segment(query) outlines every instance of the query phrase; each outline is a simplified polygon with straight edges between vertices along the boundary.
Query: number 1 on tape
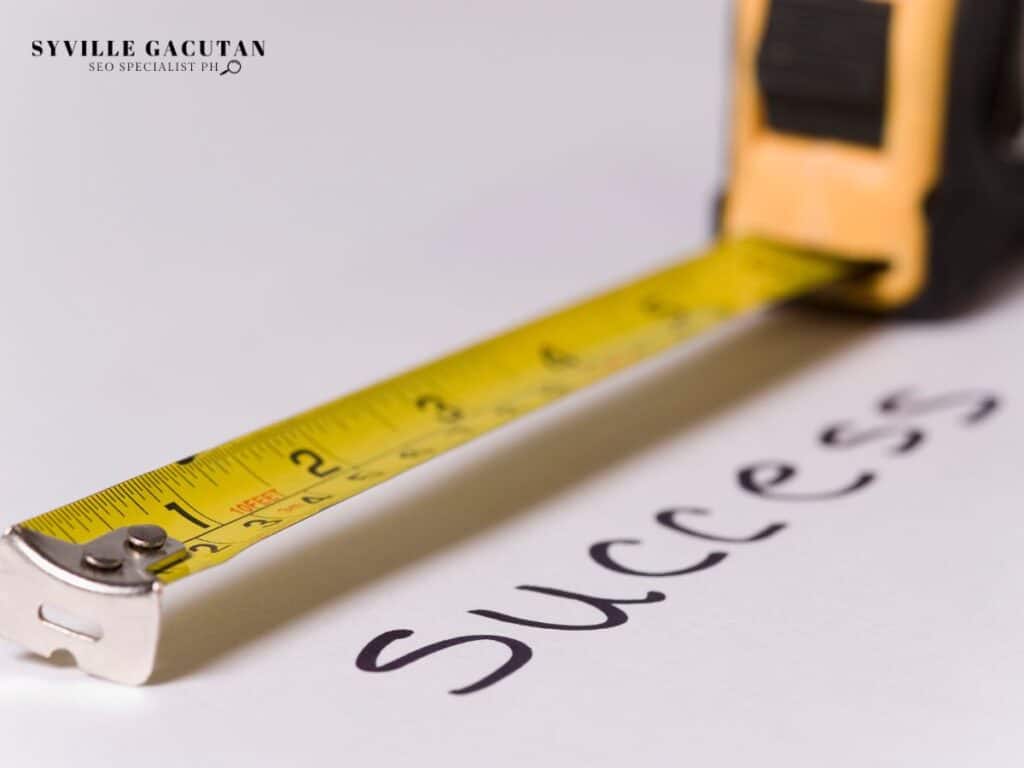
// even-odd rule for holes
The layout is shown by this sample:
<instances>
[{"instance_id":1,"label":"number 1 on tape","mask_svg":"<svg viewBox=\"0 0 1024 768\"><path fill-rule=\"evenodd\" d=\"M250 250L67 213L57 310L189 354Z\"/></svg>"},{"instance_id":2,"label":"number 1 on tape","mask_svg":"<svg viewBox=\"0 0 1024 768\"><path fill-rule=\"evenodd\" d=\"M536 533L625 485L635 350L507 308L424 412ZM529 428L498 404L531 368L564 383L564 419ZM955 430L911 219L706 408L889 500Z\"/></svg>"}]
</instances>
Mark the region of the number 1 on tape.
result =
<instances>
[{"instance_id":1,"label":"number 1 on tape","mask_svg":"<svg viewBox=\"0 0 1024 768\"><path fill-rule=\"evenodd\" d=\"M255 543L448 450L672 346L740 313L818 289L864 272L865 266L748 239L721 243L694 258L372 386L15 525L0 540L0 633L45 656L60 648L70 650L83 670L119 682L141 684L152 674L159 635L161 587L228 560Z\"/></svg>"}]
</instances>

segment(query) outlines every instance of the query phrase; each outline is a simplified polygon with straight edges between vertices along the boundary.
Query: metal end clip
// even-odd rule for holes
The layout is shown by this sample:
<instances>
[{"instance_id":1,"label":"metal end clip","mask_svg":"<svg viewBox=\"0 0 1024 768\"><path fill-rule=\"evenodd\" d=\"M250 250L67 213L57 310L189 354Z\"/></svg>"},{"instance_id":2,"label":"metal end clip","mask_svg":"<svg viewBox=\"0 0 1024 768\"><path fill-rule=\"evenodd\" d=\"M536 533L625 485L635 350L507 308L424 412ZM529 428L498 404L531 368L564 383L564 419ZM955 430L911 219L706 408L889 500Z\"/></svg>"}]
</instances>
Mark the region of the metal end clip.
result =
<instances>
[{"instance_id":1,"label":"metal end clip","mask_svg":"<svg viewBox=\"0 0 1024 768\"><path fill-rule=\"evenodd\" d=\"M152 572L189 556L182 542L168 538L164 529L154 525L138 525L120 528L83 545L68 543L16 525L0 537L0 635L46 658L61 649L71 653L82 671L120 683L138 685L147 682L154 668L159 637L161 584Z\"/></svg>"}]
</instances>

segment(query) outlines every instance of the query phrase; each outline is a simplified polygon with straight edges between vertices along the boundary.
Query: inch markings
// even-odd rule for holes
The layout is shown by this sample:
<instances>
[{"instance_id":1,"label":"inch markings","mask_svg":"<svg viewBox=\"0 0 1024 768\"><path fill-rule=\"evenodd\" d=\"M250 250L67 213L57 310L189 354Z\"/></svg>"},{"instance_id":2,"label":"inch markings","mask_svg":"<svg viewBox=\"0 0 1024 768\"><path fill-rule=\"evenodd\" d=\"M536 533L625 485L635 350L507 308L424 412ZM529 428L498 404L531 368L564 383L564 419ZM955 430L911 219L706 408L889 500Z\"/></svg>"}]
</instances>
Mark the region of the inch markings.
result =
<instances>
[{"instance_id":1,"label":"inch markings","mask_svg":"<svg viewBox=\"0 0 1024 768\"><path fill-rule=\"evenodd\" d=\"M361 391L340 398L121 483L112 488L26 521L22 525L76 544L94 538L115 526L144 522L161 525L171 537L186 543L190 556L159 572L160 580L168 583L226 561L252 544L488 432L672 346L729 317L816 289L862 272L863 267L748 240L718 244L700 256L552 314Z\"/></svg>"}]
</instances>

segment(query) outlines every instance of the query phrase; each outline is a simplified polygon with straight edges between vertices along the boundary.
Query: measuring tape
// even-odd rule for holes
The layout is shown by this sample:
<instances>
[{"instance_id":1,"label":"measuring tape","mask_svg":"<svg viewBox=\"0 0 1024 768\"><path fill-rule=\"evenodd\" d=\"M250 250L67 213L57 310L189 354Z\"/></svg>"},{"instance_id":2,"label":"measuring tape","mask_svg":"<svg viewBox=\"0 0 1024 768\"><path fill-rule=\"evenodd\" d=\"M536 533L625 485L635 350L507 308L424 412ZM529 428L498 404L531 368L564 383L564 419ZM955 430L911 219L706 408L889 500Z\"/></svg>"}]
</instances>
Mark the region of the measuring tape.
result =
<instances>
[{"instance_id":1,"label":"measuring tape","mask_svg":"<svg viewBox=\"0 0 1024 768\"><path fill-rule=\"evenodd\" d=\"M122 682L141 683L151 675L159 633L159 594L163 585L222 563L259 541L436 456L672 346L740 313L811 292L868 271L866 265L783 248L754 238L722 242L698 256L375 385L15 525L0 542L0 632L45 655L67 647L84 670ZM99 629L87 630L75 621L80 615L98 619Z\"/></svg>"},{"instance_id":2,"label":"measuring tape","mask_svg":"<svg viewBox=\"0 0 1024 768\"><path fill-rule=\"evenodd\" d=\"M157 571L158 579L166 584L226 561L250 545L491 430L663 350L736 314L829 284L857 270L848 263L778 248L753 239L719 245L696 259L662 271L370 387L25 521L22 526L65 542L82 544L123 526L153 523L184 544L188 556Z\"/></svg>"},{"instance_id":3,"label":"measuring tape","mask_svg":"<svg viewBox=\"0 0 1024 768\"><path fill-rule=\"evenodd\" d=\"M143 683L153 671L159 634L162 586L226 561L247 547L421 463L746 311L834 285L832 297L862 307L939 315L950 312L1014 253L1024 219L1024 166L1007 151L1007 140L1021 129L1019 43L1013 35L1022 13L1022 0L889 0L885 2L809 3L804 0L737 0L730 184L717 211L723 241L692 259L366 389L13 526L0 540L0 633L43 655L69 649L83 670L120 682ZM748 237L754 234L805 249L793 250Z\"/></svg>"}]
</instances>

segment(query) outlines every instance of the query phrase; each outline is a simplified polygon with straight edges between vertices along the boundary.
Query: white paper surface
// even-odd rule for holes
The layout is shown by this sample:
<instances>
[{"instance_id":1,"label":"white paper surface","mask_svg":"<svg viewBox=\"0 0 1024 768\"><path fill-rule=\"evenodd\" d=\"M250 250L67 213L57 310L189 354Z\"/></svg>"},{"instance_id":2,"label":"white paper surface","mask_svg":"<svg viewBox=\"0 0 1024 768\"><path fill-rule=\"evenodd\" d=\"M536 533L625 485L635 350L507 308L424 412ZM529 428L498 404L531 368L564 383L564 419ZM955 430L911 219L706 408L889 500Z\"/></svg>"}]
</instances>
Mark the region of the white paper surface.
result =
<instances>
[{"instance_id":1,"label":"white paper surface","mask_svg":"<svg viewBox=\"0 0 1024 768\"><path fill-rule=\"evenodd\" d=\"M0 762L36 766L287 764L416 765L1019 766L1024 685L1019 434L1024 280L1014 275L968 318L934 325L883 324L793 309L750 320L607 383L306 522L218 569L167 589L168 623L157 682L142 689L117 687L0 645ZM0 456L4 526L381 377L656 265L703 241L723 153L726 14L722 3L519 3L496 8L467 3L144 3L35 3L8 9L0 36L3 181L0 185ZM268 55L233 78L88 73L82 61L32 59L34 38L266 38ZM380 653L382 665L427 644L468 635L500 635L528 644L533 656L521 669L478 693L450 695L504 664L509 653L495 641L463 643L390 672L361 672L355 658L374 637L397 628L415 632ZM515 588L530 586L626 600L663 592L660 603L621 606L629 621L606 630L564 631L524 627L468 613L477 608L555 624L595 624L603 614L581 603ZM839 489L870 473L864 489L830 501L767 501L741 489L736 473L760 461L786 461L798 474L774 491L801 494ZM661 578L617 574L593 562L588 549L610 539L638 540L609 550L624 565L647 572L680 569L718 551L727 557L701 573ZM708 511L675 518L716 537L744 538L778 522L786 527L755 543L709 542L658 526L655 513L688 506ZM968 392L915 417L880 413L879 400L904 389L921 398ZM821 432L841 424L839 440L876 426L890 429L851 449L822 446ZM980 393L993 393L1000 406L975 424L964 424ZM922 432L916 447L895 455L909 426Z\"/></svg>"}]
</instances>

